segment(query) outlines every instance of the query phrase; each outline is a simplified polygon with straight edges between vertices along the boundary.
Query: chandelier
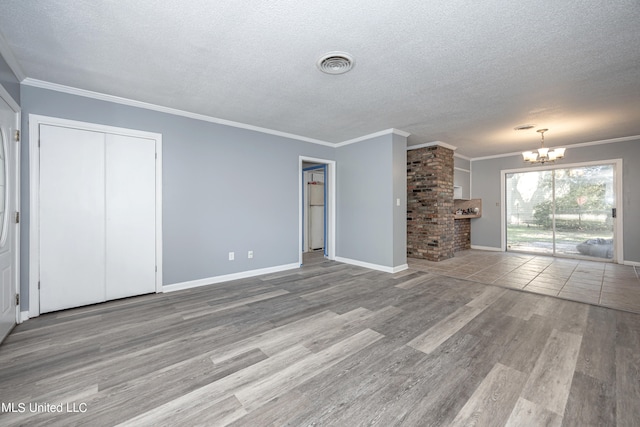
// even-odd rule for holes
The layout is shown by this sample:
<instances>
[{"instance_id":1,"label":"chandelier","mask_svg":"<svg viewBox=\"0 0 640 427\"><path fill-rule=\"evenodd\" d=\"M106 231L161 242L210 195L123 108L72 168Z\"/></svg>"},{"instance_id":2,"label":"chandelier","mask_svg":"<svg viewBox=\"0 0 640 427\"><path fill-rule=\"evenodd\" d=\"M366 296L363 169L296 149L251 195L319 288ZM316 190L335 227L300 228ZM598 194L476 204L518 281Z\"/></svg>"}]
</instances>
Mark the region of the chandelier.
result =
<instances>
[{"instance_id":1,"label":"chandelier","mask_svg":"<svg viewBox=\"0 0 640 427\"><path fill-rule=\"evenodd\" d=\"M543 164L546 162L553 162L564 157L565 148L557 148L550 150L544 146L544 133L549 129L538 129L537 132L541 134L541 147L534 151L528 151L522 152L523 160L529 163L536 164L538 163Z\"/></svg>"}]
</instances>

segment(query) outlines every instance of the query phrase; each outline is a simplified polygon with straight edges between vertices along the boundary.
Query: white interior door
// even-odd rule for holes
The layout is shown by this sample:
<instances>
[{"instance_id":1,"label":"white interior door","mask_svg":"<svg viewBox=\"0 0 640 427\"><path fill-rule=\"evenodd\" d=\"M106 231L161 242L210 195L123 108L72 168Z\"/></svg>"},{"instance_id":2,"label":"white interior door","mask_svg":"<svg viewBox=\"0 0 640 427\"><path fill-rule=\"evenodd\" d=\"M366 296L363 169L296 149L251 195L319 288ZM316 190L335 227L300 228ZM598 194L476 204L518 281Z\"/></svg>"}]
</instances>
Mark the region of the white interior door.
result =
<instances>
[{"instance_id":1,"label":"white interior door","mask_svg":"<svg viewBox=\"0 0 640 427\"><path fill-rule=\"evenodd\" d=\"M40 124L40 212L40 313L80 306L135 295L156 292L156 141L152 139L52 125Z\"/></svg>"},{"instance_id":2,"label":"white interior door","mask_svg":"<svg viewBox=\"0 0 640 427\"><path fill-rule=\"evenodd\" d=\"M104 133L41 124L40 129L40 312L43 313L105 301L106 296L105 267L105 137Z\"/></svg>"},{"instance_id":3,"label":"white interior door","mask_svg":"<svg viewBox=\"0 0 640 427\"><path fill-rule=\"evenodd\" d=\"M156 267L155 234L156 230L155 203L156 187L155 178L155 140L120 135L106 134L106 254L107 300L155 292Z\"/></svg>"},{"instance_id":4,"label":"white interior door","mask_svg":"<svg viewBox=\"0 0 640 427\"><path fill-rule=\"evenodd\" d=\"M17 322L16 288L17 228L12 216L16 210L17 178L15 171L17 166L17 149L14 137L17 127L17 114L0 96L0 340L1 342Z\"/></svg>"}]
</instances>

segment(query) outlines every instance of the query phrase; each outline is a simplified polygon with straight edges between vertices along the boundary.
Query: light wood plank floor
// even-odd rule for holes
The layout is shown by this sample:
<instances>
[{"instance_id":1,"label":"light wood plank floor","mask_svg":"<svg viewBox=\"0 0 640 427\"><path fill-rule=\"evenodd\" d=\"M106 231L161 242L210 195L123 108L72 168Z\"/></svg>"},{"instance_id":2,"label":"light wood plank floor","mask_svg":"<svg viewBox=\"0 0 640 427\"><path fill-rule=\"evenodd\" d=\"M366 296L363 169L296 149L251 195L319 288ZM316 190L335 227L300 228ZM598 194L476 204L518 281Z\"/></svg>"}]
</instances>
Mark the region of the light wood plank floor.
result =
<instances>
[{"instance_id":1,"label":"light wood plank floor","mask_svg":"<svg viewBox=\"0 0 640 427\"><path fill-rule=\"evenodd\" d=\"M640 278L636 267L603 262L569 259L509 252L494 252L478 250L467 250L454 253L454 257L444 261L436 262L412 258L408 260L410 269L419 270L454 277L542 294L556 296L560 298L640 313Z\"/></svg>"},{"instance_id":2,"label":"light wood plank floor","mask_svg":"<svg viewBox=\"0 0 640 427\"><path fill-rule=\"evenodd\" d=\"M347 426L372 425L440 426L459 425L498 426L637 426L640 415L640 315L411 269L393 275L327 261L307 262L302 269L166 294L149 295L40 316L17 326L0 347L0 425L172 426L177 425L289 426L316 425Z\"/></svg>"}]
</instances>

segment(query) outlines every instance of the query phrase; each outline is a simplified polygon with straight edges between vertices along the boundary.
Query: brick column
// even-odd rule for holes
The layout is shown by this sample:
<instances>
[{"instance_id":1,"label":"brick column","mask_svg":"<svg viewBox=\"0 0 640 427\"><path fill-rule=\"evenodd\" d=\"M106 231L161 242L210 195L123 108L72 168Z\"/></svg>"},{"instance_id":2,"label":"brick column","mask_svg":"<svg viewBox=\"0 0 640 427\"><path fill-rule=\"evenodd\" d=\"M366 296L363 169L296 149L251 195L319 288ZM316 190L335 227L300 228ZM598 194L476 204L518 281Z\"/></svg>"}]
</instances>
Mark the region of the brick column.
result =
<instances>
[{"instance_id":1,"label":"brick column","mask_svg":"<svg viewBox=\"0 0 640 427\"><path fill-rule=\"evenodd\" d=\"M455 220L455 240L454 251L456 252L471 249L470 239L471 225L471 219L459 219Z\"/></svg>"},{"instance_id":2,"label":"brick column","mask_svg":"<svg viewBox=\"0 0 640 427\"><path fill-rule=\"evenodd\" d=\"M454 256L455 234L453 207L454 154L453 150L440 146L432 146L407 151L407 183L408 187L407 204L407 256L435 261L445 260Z\"/></svg>"}]
</instances>

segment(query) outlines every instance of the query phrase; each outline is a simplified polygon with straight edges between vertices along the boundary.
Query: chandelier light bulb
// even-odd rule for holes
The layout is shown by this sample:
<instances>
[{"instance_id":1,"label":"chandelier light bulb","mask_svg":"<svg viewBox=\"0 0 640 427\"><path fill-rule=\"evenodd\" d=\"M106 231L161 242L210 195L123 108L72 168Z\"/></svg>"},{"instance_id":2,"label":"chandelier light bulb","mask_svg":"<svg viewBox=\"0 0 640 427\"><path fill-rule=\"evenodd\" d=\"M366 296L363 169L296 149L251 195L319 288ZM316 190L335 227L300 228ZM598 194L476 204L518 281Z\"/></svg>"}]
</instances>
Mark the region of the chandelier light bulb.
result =
<instances>
[{"instance_id":1,"label":"chandelier light bulb","mask_svg":"<svg viewBox=\"0 0 640 427\"><path fill-rule=\"evenodd\" d=\"M552 150L544 146L544 133L549 129L538 129L537 132L541 134L541 146L535 151L528 151L522 152L523 160L526 162L534 164L543 164L546 162L553 162L564 157L565 148L556 148Z\"/></svg>"}]
</instances>

